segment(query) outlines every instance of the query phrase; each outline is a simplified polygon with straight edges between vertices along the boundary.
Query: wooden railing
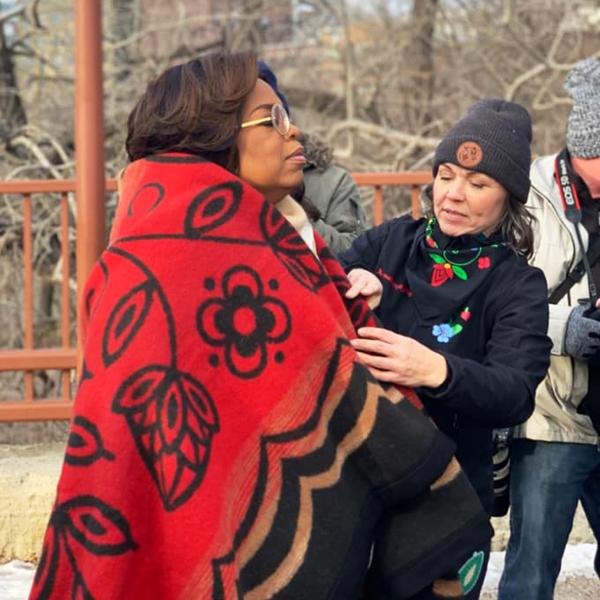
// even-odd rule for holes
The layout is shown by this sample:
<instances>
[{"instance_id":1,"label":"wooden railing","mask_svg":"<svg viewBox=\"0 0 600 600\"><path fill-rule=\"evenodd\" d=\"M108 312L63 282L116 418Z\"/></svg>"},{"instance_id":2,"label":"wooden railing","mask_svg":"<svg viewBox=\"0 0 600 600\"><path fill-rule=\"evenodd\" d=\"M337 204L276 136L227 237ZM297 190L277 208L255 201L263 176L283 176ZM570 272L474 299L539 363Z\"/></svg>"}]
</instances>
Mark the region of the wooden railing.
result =
<instances>
[{"instance_id":1,"label":"wooden railing","mask_svg":"<svg viewBox=\"0 0 600 600\"><path fill-rule=\"evenodd\" d=\"M410 187L411 193L411 211L414 218L420 217L420 194L422 186L431 182L432 176L430 171L415 171L413 172L374 172L352 173L353 178L358 186L369 186L374 188L375 195L373 205L373 222L376 226L384 221L384 210L383 187L394 186Z\"/></svg>"},{"instance_id":2,"label":"wooden railing","mask_svg":"<svg viewBox=\"0 0 600 600\"><path fill-rule=\"evenodd\" d=\"M23 271L23 347L16 349L0 349L0 372L23 372L23 396L21 400L9 401L0 396L0 421L64 420L70 418L77 360L77 349L72 340L71 301L69 278L71 251L69 240L69 195L75 193L75 180L26 181L0 182L0 195L20 195L23 219L22 237ZM51 194L57 196L60 204L60 222L59 233L62 274L60 286L60 346L48 348L38 348L34 346L33 249L33 231L32 196L38 194ZM395 173L353 173L353 177L359 186L369 186L374 188L373 212L373 223L378 224L384 221L383 187L391 186L411 187L411 213L416 217L420 214L419 197L421 187L430 182L431 176L428 171ZM56 398L34 398L34 371L57 370L61 373L62 394ZM107 193L117 190L115 179L108 179L106 186ZM84 247L86 241L77 231L77 251Z\"/></svg>"},{"instance_id":3,"label":"wooden railing","mask_svg":"<svg viewBox=\"0 0 600 600\"><path fill-rule=\"evenodd\" d=\"M72 250L69 238L69 196L75 193L75 180L48 180L42 181L23 180L0 182L0 194L20 196L23 225L21 239L23 262L23 286L22 295L23 319L22 348L0 349L0 372L23 372L23 395L21 400L7 402L3 391L0 397L0 421L49 420L68 419L70 414L77 361L77 348L72 341L71 298L69 275L72 259ZM60 346L45 348L34 347L35 330L34 317L33 225L35 217L33 213L33 196L44 194L47 202L59 202L60 224L58 231L62 275L60 285ZM34 371L56 370L61 372L61 397L47 398L34 398ZM117 190L113 179L107 183L107 191ZM76 242L79 249L85 243L85 239L81 239ZM6 268L6 261L1 267Z\"/></svg>"}]
</instances>

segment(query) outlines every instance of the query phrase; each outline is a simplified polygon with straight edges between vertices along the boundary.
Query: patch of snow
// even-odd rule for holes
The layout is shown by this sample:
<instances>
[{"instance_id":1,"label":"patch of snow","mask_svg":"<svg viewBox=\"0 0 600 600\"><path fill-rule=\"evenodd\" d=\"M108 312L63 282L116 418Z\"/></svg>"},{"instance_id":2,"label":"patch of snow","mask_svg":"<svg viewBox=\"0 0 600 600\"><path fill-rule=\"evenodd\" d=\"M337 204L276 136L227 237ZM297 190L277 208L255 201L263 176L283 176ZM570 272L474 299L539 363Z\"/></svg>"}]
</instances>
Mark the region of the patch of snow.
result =
<instances>
[{"instance_id":1,"label":"patch of snow","mask_svg":"<svg viewBox=\"0 0 600 600\"><path fill-rule=\"evenodd\" d=\"M562 561L561 570L558 581L561 581L571 577L597 578L593 566L596 549L596 544L575 544L573 545L567 545ZM486 575L484 582L484 589L488 591L496 590L501 577L504 564L505 556L505 552L492 552L490 558Z\"/></svg>"},{"instance_id":2,"label":"patch of snow","mask_svg":"<svg viewBox=\"0 0 600 600\"><path fill-rule=\"evenodd\" d=\"M35 565L18 560L14 560L8 563L0 565L0 598L3 600L27 600L35 572Z\"/></svg>"},{"instance_id":3,"label":"patch of snow","mask_svg":"<svg viewBox=\"0 0 600 600\"><path fill-rule=\"evenodd\" d=\"M35 571L35 565L17 560L0 565L0 599L5 600L26 600L31 587ZM572 577L582 577L594 579L596 575L593 566L596 549L596 544L579 544L567 546L562 562L562 567L559 577L559 581ZM484 584L484 590L490 591L497 589L504 563L505 553L492 551Z\"/></svg>"}]
</instances>

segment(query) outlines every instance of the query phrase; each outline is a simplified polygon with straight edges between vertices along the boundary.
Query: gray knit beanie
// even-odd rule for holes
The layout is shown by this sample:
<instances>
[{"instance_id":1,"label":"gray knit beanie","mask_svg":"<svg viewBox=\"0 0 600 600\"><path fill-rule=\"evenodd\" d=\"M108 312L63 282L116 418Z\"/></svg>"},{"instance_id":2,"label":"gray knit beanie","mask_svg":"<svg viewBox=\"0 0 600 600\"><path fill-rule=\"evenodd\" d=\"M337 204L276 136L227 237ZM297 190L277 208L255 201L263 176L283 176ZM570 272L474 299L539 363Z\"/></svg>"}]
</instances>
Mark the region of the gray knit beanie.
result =
<instances>
[{"instance_id":1,"label":"gray knit beanie","mask_svg":"<svg viewBox=\"0 0 600 600\"><path fill-rule=\"evenodd\" d=\"M452 163L467 169L485 173L501 184L518 200L522 202L526 201L530 186L529 175L531 159L531 149L532 129L530 116L527 110L519 104L499 99L484 99L476 102L459 121L455 124L441 141L436 150L434 159L433 172L434 178L441 163Z\"/></svg>"},{"instance_id":2,"label":"gray knit beanie","mask_svg":"<svg viewBox=\"0 0 600 600\"><path fill-rule=\"evenodd\" d=\"M577 63L568 74L565 80L565 88L574 101L568 120L567 135L567 148L572 156L588 159L600 157L600 60L593 58L588 58Z\"/></svg>"}]
</instances>

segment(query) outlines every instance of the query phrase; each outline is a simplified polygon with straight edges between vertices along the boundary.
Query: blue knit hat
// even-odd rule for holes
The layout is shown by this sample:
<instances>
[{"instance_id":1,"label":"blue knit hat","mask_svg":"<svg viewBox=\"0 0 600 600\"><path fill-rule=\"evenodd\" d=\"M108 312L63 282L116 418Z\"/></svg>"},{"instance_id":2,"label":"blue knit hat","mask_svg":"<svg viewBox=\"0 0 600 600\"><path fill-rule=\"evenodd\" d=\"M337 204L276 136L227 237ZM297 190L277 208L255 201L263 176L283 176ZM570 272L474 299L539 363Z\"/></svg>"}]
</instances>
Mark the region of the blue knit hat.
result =
<instances>
[{"instance_id":1,"label":"blue knit hat","mask_svg":"<svg viewBox=\"0 0 600 600\"><path fill-rule=\"evenodd\" d=\"M262 61L258 61L258 78L264 81L271 86L279 98L288 115L290 114L289 107L285 96L278 87L277 82L277 77L267 64L266 62Z\"/></svg>"},{"instance_id":2,"label":"blue knit hat","mask_svg":"<svg viewBox=\"0 0 600 600\"><path fill-rule=\"evenodd\" d=\"M441 163L452 163L467 169L485 173L501 184L519 201L526 202L530 185L529 174L531 159L532 128L530 115L524 107L516 103L499 99L488 98L477 101L451 129L441 141L436 150L433 167L433 173L435 177Z\"/></svg>"}]
</instances>

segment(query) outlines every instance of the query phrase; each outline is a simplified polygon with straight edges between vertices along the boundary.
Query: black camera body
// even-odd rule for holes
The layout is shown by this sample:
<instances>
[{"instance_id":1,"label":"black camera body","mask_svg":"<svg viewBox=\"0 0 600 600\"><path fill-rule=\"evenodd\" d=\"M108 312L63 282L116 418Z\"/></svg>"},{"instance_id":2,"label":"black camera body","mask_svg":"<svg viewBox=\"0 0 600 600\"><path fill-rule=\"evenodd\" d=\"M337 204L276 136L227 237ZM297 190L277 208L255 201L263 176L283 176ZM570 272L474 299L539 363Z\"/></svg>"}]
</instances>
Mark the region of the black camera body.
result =
<instances>
[{"instance_id":1,"label":"black camera body","mask_svg":"<svg viewBox=\"0 0 600 600\"><path fill-rule=\"evenodd\" d=\"M493 482L493 495L492 516L499 517L506 515L508 511L510 503L509 489L510 479L510 446L512 434L512 429L509 428L493 429L492 442Z\"/></svg>"}]
</instances>

